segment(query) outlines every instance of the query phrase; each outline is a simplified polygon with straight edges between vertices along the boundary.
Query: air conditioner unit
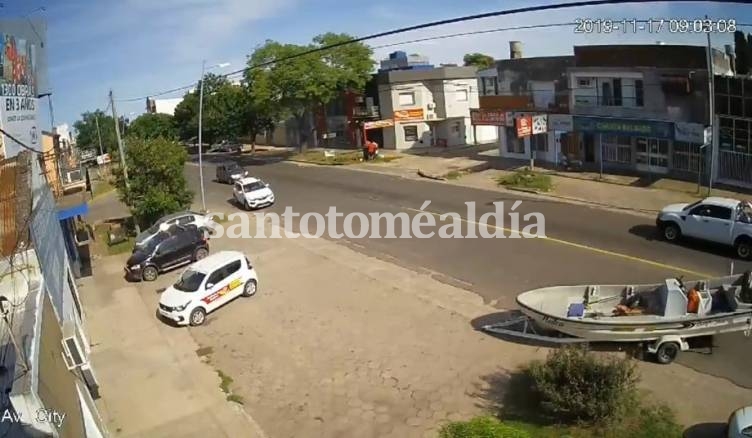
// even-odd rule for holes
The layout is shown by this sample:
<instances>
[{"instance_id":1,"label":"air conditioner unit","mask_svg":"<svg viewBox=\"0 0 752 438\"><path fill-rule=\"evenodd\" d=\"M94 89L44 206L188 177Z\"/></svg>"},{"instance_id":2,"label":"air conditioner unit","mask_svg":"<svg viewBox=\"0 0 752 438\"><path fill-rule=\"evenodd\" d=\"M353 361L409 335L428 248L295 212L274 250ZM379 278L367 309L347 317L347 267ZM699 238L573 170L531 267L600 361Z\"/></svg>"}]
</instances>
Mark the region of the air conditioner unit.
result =
<instances>
[{"instance_id":1,"label":"air conditioner unit","mask_svg":"<svg viewBox=\"0 0 752 438\"><path fill-rule=\"evenodd\" d=\"M81 170L72 170L74 171L69 171L65 173L65 178L66 184L71 184L71 183L80 181L83 179Z\"/></svg>"},{"instance_id":2,"label":"air conditioner unit","mask_svg":"<svg viewBox=\"0 0 752 438\"><path fill-rule=\"evenodd\" d=\"M436 104L433 102L431 102L427 104L427 108L430 112L430 110L434 110L436 108Z\"/></svg>"},{"instance_id":3,"label":"air conditioner unit","mask_svg":"<svg viewBox=\"0 0 752 438\"><path fill-rule=\"evenodd\" d=\"M99 386L98 381L89 363L87 362L80 367L81 373L93 399L97 399L100 398L99 391Z\"/></svg>"},{"instance_id":4,"label":"air conditioner unit","mask_svg":"<svg viewBox=\"0 0 752 438\"><path fill-rule=\"evenodd\" d=\"M87 361L85 346L85 342L80 335L73 321L67 321L63 323L63 329L62 331L63 337L61 341L63 348L63 356L68 369L71 370L84 365Z\"/></svg>"}]
</instances>

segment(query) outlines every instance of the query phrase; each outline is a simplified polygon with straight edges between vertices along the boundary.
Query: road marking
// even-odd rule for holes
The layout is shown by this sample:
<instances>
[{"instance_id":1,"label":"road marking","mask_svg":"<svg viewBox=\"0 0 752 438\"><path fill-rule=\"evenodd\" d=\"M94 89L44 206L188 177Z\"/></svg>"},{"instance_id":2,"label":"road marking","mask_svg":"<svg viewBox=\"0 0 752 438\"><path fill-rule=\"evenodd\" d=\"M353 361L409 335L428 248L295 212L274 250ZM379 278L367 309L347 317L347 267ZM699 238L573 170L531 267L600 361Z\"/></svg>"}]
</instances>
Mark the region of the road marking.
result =
<instances>
[{"instance_id":1,"label":"road marking","mask_svg":"<svg viewBox=\"0 0 752 438\"><path fill-rule=\"evenodd\" d=\"M533 234L489 224L483 224L478 222L460 218L461 221L475 226L484 225L490 228L511 233L518 233L526 238L535 238L549 241L555 243L618 258L625 260L646 264L658 268L685 273L702 278L713 278L717 276L671 265L655 261L645 259L617 252L594 247L587 245L547 236L540 236ZM407 207L401 207L407 210L418 213L428 213L440 217L442 214L430 211L420 210Z\"/></svg>"}]
</instances>

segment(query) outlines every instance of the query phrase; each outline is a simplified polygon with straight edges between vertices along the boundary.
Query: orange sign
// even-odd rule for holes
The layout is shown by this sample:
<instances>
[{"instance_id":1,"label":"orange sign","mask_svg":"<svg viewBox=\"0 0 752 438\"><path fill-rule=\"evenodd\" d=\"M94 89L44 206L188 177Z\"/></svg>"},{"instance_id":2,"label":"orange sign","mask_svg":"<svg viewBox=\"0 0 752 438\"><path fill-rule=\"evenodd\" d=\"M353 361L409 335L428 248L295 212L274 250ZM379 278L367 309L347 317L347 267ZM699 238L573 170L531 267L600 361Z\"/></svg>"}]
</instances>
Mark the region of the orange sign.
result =
<instances>
[{"instance_id":1,"label":"orange sign","mask_svg":"<svg viewBox=\"0 0 752 438\"><path fill-rule=\"evenodd\" d=\"M413 121L424 120L424 112L423 108L418 108L414 109L394 111L394 121L396 122Z\"/></svg>"},{"instance_id":2,"label":"orange sign","mask_svg":"<svg viewBox=\"0 0 752 438\"><path fill-rule=\"evenodd\" d=\"M532 134L532 116L520 116L516 118L515 123L517 135L519 137L524 137L528 136Z\"/></svg>"},{"instance_id":3,"label":"orange sign","mask_svg":"<svg viewBox=\"0 0 752 438\"><path fill-rule=\"evenodd\" d=\"M479 109L470 109L471 123L473 125L505 126L505 120L506 120L504 111L499 110Z\"/></svg>"},{"instance_id":4,"label":"orange sign","mask_svg":"<svg viewBox=\"0 0 752 438\"><path fill-rule=\"evenodd\" d=\"M364 129L366 130L375 129L394 126L394 120L392 119L385 119L387 120L383 120L368 122L364 123Z\"/></svg>"}]
</instances>

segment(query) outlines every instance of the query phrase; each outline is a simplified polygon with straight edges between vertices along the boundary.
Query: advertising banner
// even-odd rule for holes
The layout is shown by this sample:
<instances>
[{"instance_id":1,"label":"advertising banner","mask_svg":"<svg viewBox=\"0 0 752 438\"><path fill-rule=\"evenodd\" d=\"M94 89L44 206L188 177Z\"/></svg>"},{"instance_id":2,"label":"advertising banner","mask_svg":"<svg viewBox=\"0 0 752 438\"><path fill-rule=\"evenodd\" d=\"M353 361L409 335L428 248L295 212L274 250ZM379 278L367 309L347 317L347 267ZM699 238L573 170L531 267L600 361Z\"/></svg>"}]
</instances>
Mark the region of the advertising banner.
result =
<instances>
[{"instance_id":1,"label":"advertising banner","mask_svg":"<svg viewBox=\"0 0 752 438\"><path fill-rule=\"evenodd\" d=\"M674 138L675 140L680 141L698 144L705 144L705 126L701 124L677 122L675 123Z\"/></svg>"},{"instance_id":2,"label":"advertising banner","mask_svg":"<svg viewBox=\"0 0 752 438\"><path fill-rule=\"evenodd\" d=\"M369 122L365 122L364 125L364 129L366 130L375 129L394 126L394 120L390 119L385 119L387 120L382 120Z\"/></svg>"},{"instance_id":3,"label":"advertising banner","mask_svg":"<svg viewBox=\"0 0 752 438\"><path fill-rule=\"evenodd\" d=\"M471 125L494 126L505 126L506 124L505 112L499 110L477 109L470 109Z\"/></svg>"},{"instance_id":4,"label":"advertising banner","mask_svg":"<svg viewBox=\"0 0 752 438\"><path fill-rule=\"evenodd\" d=\"M640 120L621 119L596 117L586 117L574 116L574 129L579 132L589 132L631 136L638 136L659 138L666 139L673 139L674 135L674 130L673 123L669 122Z\"/></svg>"},{"instance_id":5,"label":"advertising banner","mask_svg":"<svg viewBox=\"0 0 752 438\"><path fill-rule=\"evenodd\" d=\"M532 134L538 134L547 132L547 115L536 115L538 116L533 116L532 121Z\"/></svg>"},{"instance_id":6,"label":"advertising banner","mask_svg":"<svg viewBox=\"0 0 752 438\"><path fill-rule=\"evenodd\" d=\"M394 112L394 121L397 122L416 121L420 121L424 120L424 112L423 108L414 108L416 109L400 110Z\"/></svg>"},{"instance_id":7,"label":"advertising banner","mask_svg":"<svg viewBox=\"0 0 752 438\"><path fill-rule=\"evenodd\" d=\"M518 137L523 137L530 136L532 132L532 116L520 116L515 119L516 131Z\"/></svg>"},{"instance_id":8,"label":"advertising banner","mask_svg":"<svg viewBox=\"0 0 752 438\"><path fill-rule=\"evenodd\" d=\"M41 150L41 136L38 112L38 90L40 74L39 56L40 38L29 29L30 24L23 25L17 23L0 21L0 42L3 46L0 52L0 126L11 136L28 147L37 150ZM7 136L3 136L4 151L6 159L12 157L25 148L21 145Z\"/></svg>"},{"instance_id":9,"label":"advertising banner","mask_svg":"<svg viewBox=\"0 0 752 438\"><path fill-rule=\"evenodd\" d=\"M573 129L573 119L571 115L565 114L548 114L548 126L549 130L553 131L564 132L571 132Z\"/></svg>"}]
</instances>

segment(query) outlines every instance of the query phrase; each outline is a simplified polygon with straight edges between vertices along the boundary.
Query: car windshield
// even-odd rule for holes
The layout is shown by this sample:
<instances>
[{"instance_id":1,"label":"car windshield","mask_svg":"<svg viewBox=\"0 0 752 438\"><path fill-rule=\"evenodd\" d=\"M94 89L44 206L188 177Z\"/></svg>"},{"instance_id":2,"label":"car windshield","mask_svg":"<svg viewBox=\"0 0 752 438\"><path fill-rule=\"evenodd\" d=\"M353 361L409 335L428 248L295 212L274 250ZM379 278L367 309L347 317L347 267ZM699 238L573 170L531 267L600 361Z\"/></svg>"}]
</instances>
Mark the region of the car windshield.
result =
<instances>
[{"instance_id":1,"label":"car windshield","mask_svg":"<svg viewBox=\"0 0 752 438\"><path fill-rule=\"evenodd\" d=\"M143 251L147 253L152 253L158 244L167 238L169 234L163 231L161 231L157 234L144 245Z\"/></svg>"},{"instance_id":2,"label":"car windshield","mask_svg":"<svg viewBox=\"0 0 752 438\"><path fill-rule=\"evenodd\" d=\"M265 187L264 183L260 181L256 181L256 182L245 184L242 189L246 192L250 192L255 191L261 189Z\"/></svg>"},{"instance_id":3,"label":"car windshield","mask_svg":"<svg viewBox=\"0 0 752 438\"><path fill-rule=\"evenodd\" d=\"M191 270L186 270L182 275L178 282L177 282L172 286L179 291L188 292L194 292L198 290L204 279L206 275L203 273Z\"/></svg>"}]
</instances>

